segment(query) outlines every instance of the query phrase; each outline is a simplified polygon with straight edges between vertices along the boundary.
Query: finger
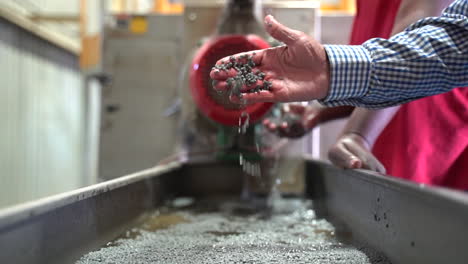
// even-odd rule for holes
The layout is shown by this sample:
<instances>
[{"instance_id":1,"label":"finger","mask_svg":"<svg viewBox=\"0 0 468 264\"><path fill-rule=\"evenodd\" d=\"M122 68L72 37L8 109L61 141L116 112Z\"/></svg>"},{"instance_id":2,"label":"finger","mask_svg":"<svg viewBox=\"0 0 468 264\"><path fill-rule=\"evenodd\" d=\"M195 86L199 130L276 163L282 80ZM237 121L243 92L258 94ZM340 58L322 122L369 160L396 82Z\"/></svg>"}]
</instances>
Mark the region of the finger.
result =
<instances>
[{"instance_id":1,"label":"finger","mask_svg":"<svg viewBox=\"0 0 468 264\"><path fill-rule=\"evenodd\" d=\"M276 126L273 122L268 119L265 119L263 122L264 127L269 131L272 132L276 132Z\"/></svg>"},{"instance_id":2,"label":"finger","mask_svg":"<svg viewBox=\"0 0 468 264\"><path fill-rule=\"evenodd\" d=\"M345 145L341 143L337 143L336 145L331 148L328 154L330 161L335 165L339 167L346 168L352 168L354 169L363 167L362 166L362 161L355 155L347 149Z\"/></svg>"},{"instance_id":3,"label":"finger","mask_svg":"<svg viewBox=\"0 0 468 264\"><path fill-rule=\"evenodd\" d=\"M380 172L378 173L386 174L386 169L382 163L377 159L373 156L375 160L374 162L375 166L375 171Z\"/></svg>"},{"instance_id":4,"label":"finger","mask_svg":"<svg viewBox=\"0 0 468 264\"><path fill-rule=\"evenodd\" d=\"M384 174L386 173L386 170L382 163L373 155L371 153L367 158L367 162L363 164L363 168L378 172Z\"/></svg>"},{"instance_id":5,"label":"finger","mask_svg":"<svg viewBox=\"0 0 468 264\"><path fill-rule=\"evenodd\" d=\"M268 129L272 132L276 132L277 128L277 125L274 123L270 123L268 127Z\"/></svg>"},{"instance_id":6,"label":"finger","mask_svg":"<svg viewBox=\"0 0 468 264\"><path fill-rule=\"evenodd\" d=\"M229 81L225 81L213 80L212 82L212 86L214 90L221 91L228 91L235 88L233 83L229 84ZM249 92L257 86L255 84L251 85L248 85L248 86L244 84L240 89L242 93L247 93Z\"/></svg>"},{"instance_id":7,"label":"finger","mask_svg":"<svg viewBox=\"0 0 468 264\"><path fill-rule=\"evenodd\" d=\"M264 82L260 80L258 80L250 84L246 84L241 87L241 92L245 93L252 92L250 91L258 87L259 88L263 88Z\"/></svg>"},{"instance_id":8,"label":"finger","mask_svg":"<svg viewBox=\"0 0 468 264\"><path fill-rule=\"evenodd\" d=\"M299 40L303 33L299 31L291 29L283 25L274 19L273 16L269 15L267 16L266 16L264 21L266 30L272 37L286 44L286 45L290 45Z\"/></svg>"},{"instance_id":9,"label":"finger","mask_svg":"<svg viewBox=\"0 0 468 264\"><path fill-rule=\"evenodd\" d=\"M288 137L292 136L290 134L290 128L287 122L282 122L278 128L278 134L282 137Z\"/></svg>"},{"instance_id":10,"label":"finger","mask_svg":"<svg viewBox=\"0 0 468 264\"><path fill-rule=\"evenodd\" d=\"M269 74L271 73L265 72L266 76L262 79L257 80L256 82L248 86L244 85L240 90L244 93L249 93L254 88L260 88L260 90L273 92L282 89L284 86L284 80L280 80L276 79ZM281 113L285 113L283 111L284 106L281 110Z\"/></svg>"},{"instance_id":11,"label":"finger","mask_svg":"<svg viewBox=\"0 0 468 264\"><path fill-rule=\"evenodd\" d=\"M213 89L214 89L218 91L225 91L229 90L229 87L227 83L223 81L216 81L216 80L212 82L212 85Z\"/></svg>"},{"instance_id":12,"label":"finger","mask_svg":"<svg viewBox=\"0 0 468 264\"><path fill-rule=\"evenodd\" d=\"M210 73L210 78L214 80L225 80L228 78L233 77L237 75L237 71L235 69L223 70L212 68L211 72Z\"/></svg>"},{"instance_id":13,"label":"finger","mask_svg":"<svg viewBox=\"0 0 468 264\"><path fill-rule=\"evenodd\" d=\"M382 163L368 150L357 144L349 143L345 143L348 148L362 161L362 168L382 173L386 173L386 170Z\"/></svg>"},{"instance_id":14,"label":"finger","mask_svg":"<svg viewBox=\"0 0 468 264\"><path fill-rule=\"evenodd\" d=\"M361 160L358 158L353 158L349 160L349 168L353 169L357 169L362 168L363 164Z\"/></svg>"},{"instance_id":15,"label":"finger","mask_svg":"<svg viewBox=\"0 0 468 264\"><path fill-rule=\"evenodd\" d=\"M379 173L386 174L386 169L384 165L379 161L379 163L378 161L379 166L377 166L377 170Z\"/></svg>"},{"instance_id":16,"label":"finger","mask_svg":"<svg viewBox=\"0 0 468 264\"><path fill-rule=\"evenodd\" d=\"M218 62L223 62L227 63L229 62L233 62L232 58L236 61L244 63L248 62L248 59L251 58L255 64L260 65L263 57L263 52L266 50L252 50L254 51L249 51L235 54L233 55L227 56L219 60L216 64L218 65Z\"/></svg>"},{"instance_id":17,"label":"finger","mask_svg":"<svg viewBox=\"0 0 468 264\"><path fill-rule=\"evenodd\" d=\"M251 104L263 102L274 102L274 98L275 98L274 94L269 91L261 91L257 93L246 93L242 94L243 96L243 98L247 104ZM232 98L231 101L235 103L241 102L240 99L238 99Z\"/></svg>"},{"instance_id":18,"label":"finger","mask_svg":"<svg viewBox=\"0 0 468 264\"><path fill-rule=\"evenodd\" d=\"M217 61L215 65L212 69L209 76L213 79L224 79L235 76L237 73L236 69L230 68L234 66L230 64L237 62L246 63L251 59L256 65L260 65L263 57L264 50L256 50L252 51L240 53L225 57ZM219 68L223 68L223 65L231 69L223 70Z\"/></svg>"},{"instance_id":19,"label":"finger","mask_svg":"<svg viewBox=\"0 0 468 264\"><path fill-rule=\"evenodd\" d=\"M234 84L229 85L229 82L225 80L219 80L215 79L211 81L212 88L218 91L225 91L229 90L233 88L232 85ZM245 93L249 92L258 86L263 87L263 82L258 81L258 82L248 85L242 85L241 89L240 87L241 92Z\"/></svg>"}]
</instances>

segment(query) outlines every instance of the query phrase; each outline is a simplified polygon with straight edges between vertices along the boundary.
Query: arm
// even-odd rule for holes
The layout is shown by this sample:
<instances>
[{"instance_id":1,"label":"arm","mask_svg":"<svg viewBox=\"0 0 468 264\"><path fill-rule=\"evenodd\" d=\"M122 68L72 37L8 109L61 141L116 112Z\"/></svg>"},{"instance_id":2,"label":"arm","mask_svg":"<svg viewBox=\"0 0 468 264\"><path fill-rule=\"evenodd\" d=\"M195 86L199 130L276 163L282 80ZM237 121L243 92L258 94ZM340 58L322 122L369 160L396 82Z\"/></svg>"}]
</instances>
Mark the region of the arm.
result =
<instances>
[{"instance_id":1,"label":"arm","mask_svg":"<svg viewBox=\"0 0 468 264\"><path fill-rule=\"evenodd\" d=\"M372 155L371 150L376 140L382 131L392 119L398 110L399 106L377 110L373 110L361 108L355 109L336 144L329 150L329 159L336 165L345 168L364 168L374 170L385 174L385 167ZM424 17L438 14L449 1L445 0L404 0L400 6L394 27L392 31L392 35L396 34L405 28L410 23Z\"/></svg>"},{"instance_id":2,"label":"arm","mask_svg":"<svg viewBox=\"0 0 468 264\"><path fill-rule=\"evenodd\" d=\"M349 106L329 107L325 107L315 102L311 104L307 105L290 103L281 105L281 116L276 119L265 119L262 124L272 133L274 133L281 137L294 138L300 138L310 131L318 125L334 120L347 117L353 112L354 107Z\"/></svg>"},{"instance_id":3,"label":"arm","mask_svg":"<svg viewBox=\"0 0 468 264\"><path fill-rule=\"evenodd\" d=\"M393 117L398 110L399 106L377 110L368 110L356 108L342 134L349 133L356 133L362 135L369 144L371 148L383 129ZM403 0L400 6L395 20L395 24L392 30L392 35L397 34L419 19L426 17L439 15L445 7L449 5L452 1L450 0Z\"/></svg>"},{"instance_id":4,"label":"arm","mask_svg":"<svg viewBox=\"0 0 468 264\"><path fill-rule=\"evenodd\" d=\"M391 120L400 107L398 106L384 109L374 110L362 108L356 108L353 112L350 118L342 132L341 136L351 133L359 135L365 140L370 150L382 131Z\"/></svg>"},{"instance_id":5,"label":"arm","mask_svg":"<svg viewBox=\"0 0 468 264\"><path fill-rule=\"evenodd\" d=\"M401 33L388 40L378 38L370 40L359 46L333 45L322 45L302 32L288 28L278 22L270 15L265 18L265 28L272 37L284 43L284 46L247 52L231 56L238 62L243 63L242 55L247 56L253 61L253 70L265 73L260 80L248 84L244 81L241 87L241 96L231 96L230 100L238 103L242 101L247 103L308 101L319 99L328 106L351 105L372 108L382 108L403 103L423 97L446 92L456 87L468 86L468 44L468 0L457 0L445 10L442 16L422 19ZM218 61L210 74L211 79L219 81L214 85L215 90L224 91L233 88L225 80L244 74L232 68L220 67L224 64L229 65L231 55ZM253 92L255 88L264 85L268 81L268 88Z\"/></svg>"},{"instance_id":6,"label":"arm","mask_svg":"<svg viewBox=\"0 0 468 264\"><path fill-rule=\"evenodd\" d=\"M355 108L349 106L329 107L321 107L316 104L312 104L307 106L301 105L291 105L287 107L282 106L282 120L276 122L267 118L264 122L265 127L271 132L283 137L297 138L312 130L317 125L336 119L348 117ZM394 35L404 30L410 24L422 18L430 16L436 16L440 14L444 8L450 4L451 0L403 0L399 8L391 35ZM380 111L365 111L359 110L360 114L364 115L362 120L355 120L351 123L362 124L369 122L373 123L373 127L380 126L382 130L392 118L397 111L395 107L392 109L383 109ZM295 115L299 121L298 123L288 124L284 118L290 115ZM370 131L375 135L368 135L363 132L360 133L365 137L377 137L380 133ZM377 120L387 120L387 122L377 122Z\"/></svg>"},{"instance_id":7,"label":"arm","mask_svg":"<svg viewBox=\"0 0 468 264\"><path fill-rule=\"evenodd\" d=\"M335 165L344 168L362 168L384 173L386 172L385 168L374 156L371 152L373 145L380 134L398 110L399 106L390 108L378 110L374 110L359 108L355 109L341 135L337 141L330 149L328 155L331 162Z\"/></svg>"},{"instance_id":8,"label":"arm","mask_svg":"<svg viewBox=\"0 0 468 264\"><path fill-rule=\"evenodd\" d=\"M400 5L391 34L391 36L395 35L406 29L411 24L423 18L433 16L439 16L441 13L453 0L403 0ZM314 126L330 121L350 116L354 109L352 106L326 107L322 107L312 104L305 111L301 109L297 114L310 113L311 119L314 122L305 122L306 131L310 131ZM386 122L377 122L382 127L375 137L379 135L381 130L383 129L392 118L397 111L397 106L392 108L384 109L380 111L370 111L366 114L365 111L359 110L362 114L370 116L363 118L369 120L356 120L357 123L374 122L379 119L382 121L387 120ZM295 112L292 108L291 112Z\"/></svg>"},{"instance_id":9,"label":"arm","mask_svg":"<svg viewBox=\"0 0 468 264\"><path fill-rule=\"evenodd\" d=\"M466 42L468 38L468 2L464 0L457 0L445 10L442 16L423 19L414 24L403 32L387 40L383 39L373 39L368 41L361 46L341 46L325 45L330 65L330 86L329 93L322 103L332 106L345 104L375 108L379 108L399 104L423 97L446 92L455 87L468 85L467 63L468 59L468 46Z\"/></svg>"}]
</instances>

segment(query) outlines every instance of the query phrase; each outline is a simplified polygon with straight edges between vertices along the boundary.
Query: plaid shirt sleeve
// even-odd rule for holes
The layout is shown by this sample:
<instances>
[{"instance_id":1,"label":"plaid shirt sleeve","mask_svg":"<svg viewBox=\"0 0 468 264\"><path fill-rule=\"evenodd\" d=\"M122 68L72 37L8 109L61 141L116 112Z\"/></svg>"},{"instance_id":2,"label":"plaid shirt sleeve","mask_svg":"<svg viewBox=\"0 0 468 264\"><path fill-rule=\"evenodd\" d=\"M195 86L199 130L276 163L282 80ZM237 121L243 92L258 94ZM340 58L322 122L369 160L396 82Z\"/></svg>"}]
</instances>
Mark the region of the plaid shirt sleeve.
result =
<instances>
[{"instance_id":1,"label":"plaid shirt sleeve","mask_svg":"<svg viewBox=\"0 0 468 264\"><path fill-rule=\"evenodd\" d=\"M456 87L468 86L468 0L457 0L444 11L442 16L422 19L409 27L403 32L387 40L379 38L369 40L360 46L334 45L325 45L330 65L330 76L331 80L329 94L320 102L328 106L349 105L371 108L381 108L403 103L420 98L446 92Z\"/></svg>"}]
</instances>

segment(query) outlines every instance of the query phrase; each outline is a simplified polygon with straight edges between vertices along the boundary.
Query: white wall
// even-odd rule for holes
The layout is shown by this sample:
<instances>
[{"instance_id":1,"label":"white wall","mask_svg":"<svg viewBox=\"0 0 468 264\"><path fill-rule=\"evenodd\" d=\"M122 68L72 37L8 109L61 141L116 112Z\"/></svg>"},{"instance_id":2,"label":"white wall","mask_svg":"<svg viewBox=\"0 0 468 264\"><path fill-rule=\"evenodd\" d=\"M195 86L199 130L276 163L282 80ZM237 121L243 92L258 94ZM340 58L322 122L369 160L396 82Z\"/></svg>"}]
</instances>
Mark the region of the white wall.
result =
<instances>
[{"instance_id":1,"label":"white wall","mask_svg":"<svg viewBox=\"0 0 468 264\"><path fill-rule=\"evenodd\" d=\"M0 141L0 208L9 205L77 188L87 184L82 171L84 157L83 152L84 101L81 77L76 56L61 50L0 18Z\"/></svg>"}]
</instances>

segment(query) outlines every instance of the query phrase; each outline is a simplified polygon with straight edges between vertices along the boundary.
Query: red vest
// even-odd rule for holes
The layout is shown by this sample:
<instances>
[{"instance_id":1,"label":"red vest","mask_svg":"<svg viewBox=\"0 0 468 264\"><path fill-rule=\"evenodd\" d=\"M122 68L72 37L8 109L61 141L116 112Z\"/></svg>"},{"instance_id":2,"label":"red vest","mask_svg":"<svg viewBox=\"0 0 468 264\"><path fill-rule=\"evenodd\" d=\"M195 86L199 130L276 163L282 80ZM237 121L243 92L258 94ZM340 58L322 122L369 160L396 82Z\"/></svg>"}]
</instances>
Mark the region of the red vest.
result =
<instances>
[{"instance_id":1,"label":"red vest","mask_svg":"<svg viewBox=\"0 0 468 264\"><path fill-rule=\"evenodd\" d=\"M417 100L402 106L377 140L373 148L373 152L386 168L388 174L420 183L449 187L464 190L468 190L468 131L468 89L458 88L450 92ZM381 37L388 38L391 32L399 5L401 0L358 0L358 14L354 23L351 44L360 44L371 37Z\"/></svg>"},{"instance_id":2,"label":"red vest","mask_svg":"<svg viewBox=\"0 0 468 264\"><path fill-rule=\"evenodd\" d=\"M357 12L354 20L350 42L351 45L359 45L368 40L375 37L387 38L390 36L401 1L402 0L356 0L357 8Z\"/></svg>"}]
</instances>

